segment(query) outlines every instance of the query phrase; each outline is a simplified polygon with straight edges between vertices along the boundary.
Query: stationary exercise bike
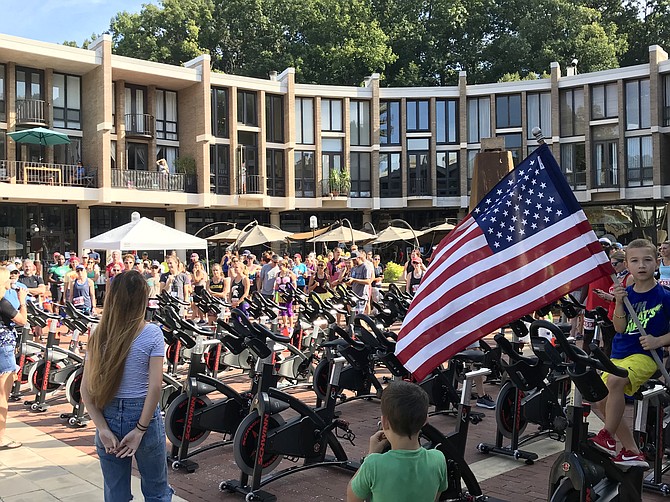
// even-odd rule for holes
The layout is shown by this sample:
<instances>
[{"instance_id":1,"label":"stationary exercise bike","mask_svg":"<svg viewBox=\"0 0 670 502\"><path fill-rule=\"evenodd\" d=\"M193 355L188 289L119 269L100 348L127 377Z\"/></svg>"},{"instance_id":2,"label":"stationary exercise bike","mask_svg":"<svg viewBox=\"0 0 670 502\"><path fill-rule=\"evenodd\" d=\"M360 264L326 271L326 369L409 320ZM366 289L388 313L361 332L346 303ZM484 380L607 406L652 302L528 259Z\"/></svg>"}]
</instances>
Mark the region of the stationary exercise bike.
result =
<instances>
[{"instance_id":1,"label":"stationary exercise bike","mask_svg":"<svg viewBox=\"0 0 670 502\"><path fill-rule=\"evenodd\" d=\"M235 434L233 448L235 461L241 471L241 479L222 482L219 487L221 491L236 492L245 495L247 501L276 501L276 496L260 489L270 482L293 473L316 467L335 466L354 472L360 465L349 460L339 440L339 436L352 442L355 436L345 421L335 418L335 406L339 392L338 383L340 372L345 362L344 358L336 358L333 362L328 394L325 406L313 409L294 397L270 386L274 369L271 346L274 342L288 343L290 338L273 333L264 326L256 323L249 324L243 342L258 356L261 369L257 392L249 415L242 421ZM296 461L303 459L303 464L290 467L276 473L270 474L284 457ZM287 421L279 413L289 408L295 413ZM328 448L334 453L333 457L326 455Z\"/></svg>"},{"instance_id":2,"label":"stationary exercise bike","mask_svg":"<svg viewBox=\"0 0 670 502\"><path fill-rule=\"evenodd\" d=\"M563 332L552 323L541 320L531 324L531 336L536 336L540 328L546 328L553 334L568 362L568 373L575 387L572 404L567 407L568 425L565 444L565 451L554 461L549 478L548 498L549 502L585 502L595 500L626 502L637 502L642 500L641 492L643 483L644 469L640 467L631 467L625 471L615 465L609 456L588 444L588 423L584 420L590 410L590 406L583 404L583 397L590 402L599 402L607 396L608 390L596 371L603 371L624 378L628 375L627 370L615 366L595 344L591 344L591 354L587 355L584 351L569 343ZM547 354L553 359L557 360L562 357L556 353L551 354L552 346L546 346Z\"/></svg>"}]
</instances>

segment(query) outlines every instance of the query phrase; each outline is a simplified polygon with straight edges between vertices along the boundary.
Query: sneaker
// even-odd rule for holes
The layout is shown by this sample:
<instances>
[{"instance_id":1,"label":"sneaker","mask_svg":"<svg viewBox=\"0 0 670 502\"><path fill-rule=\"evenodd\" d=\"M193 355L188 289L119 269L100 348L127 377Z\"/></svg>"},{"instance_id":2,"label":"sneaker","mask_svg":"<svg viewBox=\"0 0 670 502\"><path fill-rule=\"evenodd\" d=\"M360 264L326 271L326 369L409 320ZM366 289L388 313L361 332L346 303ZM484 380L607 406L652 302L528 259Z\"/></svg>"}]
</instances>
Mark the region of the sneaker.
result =
<instances>
[{"instance_id":1,"label":"sneaker","mask_svg":"<svg viewBox=\"0 0 670 502\"><path fill-rule=\"evenodd\" d=\"M495 402L490 395L486 394L485 395L478 398L476 402L476 406L482 408L491 409L495 409L496 404L495 403Z\"/></svg>"},{"instance_id":2,"label":"sneaker","mask_svg":"<svg viewBox=\"0 0 670 502\"><path fill-rule=\"evenodd\" d=\"M622 449L617 456L613 458L613 463L620 467L641 467L647 469L650 467L643 453L635 453L625 449Z\"/></svg>"},{"instance_id":3,"label":"sneaker","mask_svg":"<svg viewBox=\"0 0 670 502\"><path fill-rule=\"evenodd\" d=\"M611 456L612 457L616 456L616 441L607 430L603 428L599 432L596 436L590 437L588 440L589 444L599 450Z\"/></svg>"}]
</instances>

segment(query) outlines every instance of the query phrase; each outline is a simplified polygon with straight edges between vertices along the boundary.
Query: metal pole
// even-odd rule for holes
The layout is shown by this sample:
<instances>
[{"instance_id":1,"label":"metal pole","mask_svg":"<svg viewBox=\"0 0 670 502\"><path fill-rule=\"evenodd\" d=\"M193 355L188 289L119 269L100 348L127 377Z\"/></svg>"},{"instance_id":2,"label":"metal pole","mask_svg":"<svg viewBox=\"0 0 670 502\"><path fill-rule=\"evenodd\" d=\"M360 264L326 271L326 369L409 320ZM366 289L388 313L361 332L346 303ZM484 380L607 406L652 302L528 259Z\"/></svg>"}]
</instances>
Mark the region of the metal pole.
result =
<instances>
[{"instance_id":1,"label":"metal pole","mask_svg":"<svg viewBox=\"0 0 670 502\"><path fill-rule=\"evenodd\" d=\"M415 243L415 249L419 249L420 248L418 238L415 231L411 225L406 221L402 219L394 219L390 220L389 225L390 225L395 222L397 222L401 223L405 225L409 228L413 235Z\"/></svg>"},{"instance_id":2,"label":"metal pole","mask_svg":"<svg viewBox=\"0 0 670 502\"><path fill-rule=\"evenodd\" d=\"M350 222L347 218L345 218L341 220L342 223L346 222L348 225L350 229L351 235L351 239L352 245L355 245L354 235L353 232L353 228Z\"/></svg>"}]
</instances>

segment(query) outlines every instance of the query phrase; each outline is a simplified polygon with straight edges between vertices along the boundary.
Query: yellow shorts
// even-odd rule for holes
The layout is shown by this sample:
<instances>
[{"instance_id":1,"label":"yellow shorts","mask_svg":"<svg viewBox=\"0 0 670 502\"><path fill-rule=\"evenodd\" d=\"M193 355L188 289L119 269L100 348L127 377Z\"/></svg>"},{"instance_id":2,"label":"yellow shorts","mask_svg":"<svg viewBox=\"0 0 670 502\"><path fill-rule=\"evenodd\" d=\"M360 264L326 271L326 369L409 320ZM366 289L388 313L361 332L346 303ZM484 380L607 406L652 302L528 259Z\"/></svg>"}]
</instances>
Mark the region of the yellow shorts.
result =
<instances>
[{"instance_id":1,"label":"yellow shorts","mask_svg":"<svg viewBox=\"0 0 670 502\"><path fill-rule=\"evenodd\" d=\"M621 359L611 359L612 363L617 366L628 370L628 382L624 388L625 394L631 396L638 390L641 385L648 381L651 376L656 372L658 368L653 358L644 354L636 353ZM607 383L608 372L601 375L603 382Z\"/></svg>"}]
</instances>

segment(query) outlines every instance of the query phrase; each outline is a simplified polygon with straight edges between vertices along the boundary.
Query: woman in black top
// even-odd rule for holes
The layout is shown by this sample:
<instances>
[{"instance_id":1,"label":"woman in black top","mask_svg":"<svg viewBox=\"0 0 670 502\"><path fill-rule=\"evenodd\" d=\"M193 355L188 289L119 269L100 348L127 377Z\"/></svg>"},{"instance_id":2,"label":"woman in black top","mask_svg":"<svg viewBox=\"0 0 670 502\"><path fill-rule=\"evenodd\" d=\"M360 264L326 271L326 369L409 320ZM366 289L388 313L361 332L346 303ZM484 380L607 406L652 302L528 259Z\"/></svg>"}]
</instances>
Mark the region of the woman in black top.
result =
<instances>
[{"instance_id":1,"label":"woman in black top","mask_svg":"<svg viewBox=\"0 0 670 502\"><path fill-rule=\"evenodd\" d=\"M0 267L0 451L21 447L21 443L3 440L6 423L8 407L8 398L13 384L16 378L17 369L15 356L16 340L16 335L14 324L22 326L27 322L26 315L26 306L27 288L21 288L17 290L20 311L16 310L8 300L4 298L5 294L10 287L10 274L6 267Z\"/></svg>"}]
</instances>

